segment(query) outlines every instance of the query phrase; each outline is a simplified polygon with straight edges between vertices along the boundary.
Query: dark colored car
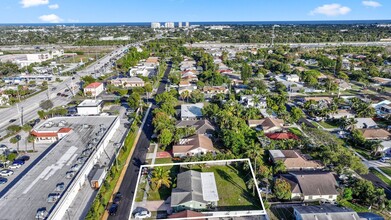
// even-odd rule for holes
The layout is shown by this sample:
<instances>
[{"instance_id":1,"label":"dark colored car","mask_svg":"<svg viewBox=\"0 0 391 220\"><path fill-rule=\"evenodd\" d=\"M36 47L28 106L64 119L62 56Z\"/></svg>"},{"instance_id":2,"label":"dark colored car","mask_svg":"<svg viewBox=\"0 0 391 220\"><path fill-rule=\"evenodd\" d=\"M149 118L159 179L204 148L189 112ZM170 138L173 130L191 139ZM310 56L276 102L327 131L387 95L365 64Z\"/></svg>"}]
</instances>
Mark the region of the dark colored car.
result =
<instances>
[{"instance_id":1,"label":"dark colored car","mask_svg":"<svg viewBox=\"0 0 391 220\"><path fill-rule=\"evenodd\" d=\"M76 77L72 77L72 80L76 79L74 78Z\"/></svg>"},{"instance_id":2,"label":"dark colored car","mask_svg":"<svg viewBox=\"0 0 391 220\"><path fill-rule=\"evenodd\" d=\"M122 194L119 192L117 192L114 197L113 202L114 203L119 204L122 198Z\"/></svg>"},{"instance_id":3,"label":"dark colored car","mask_svg":"<svg viewBox=\"0 0 391 220\"><path fill-rule=\"evenodd\" d=\"M24 165L25 163L25 161L17 159L13 161L13 164L17 164Z\"/></svg>"},{"instance_id":4,"label":"dark colored car","mask_svg":"<svg viewBox=\"0 0 391 220\"><path fill-rule=\"evenodd\" d=\"M61 93L57 93L57 96L61 96L62 94Z\"/></svg>"},{"instance_id":5,"label":"dark colored car","mask_svg":"<svg viewBox=\"0 0 391 220\"><path fill-rule=\"evenodd\" d=\"M110 216L115 216L118 210L118 204L113 203L110 207L108 211Z\"/></svg>"},{"instance_id":6,"label":"dark colored car","mask_svg":"<svg viewBox=\"0 0 391 220\"><path fill-rule=\"evenodd\" d=\"M9 120L9 123L12 123L16 121L16 119L13 119Z\"/></svg>"},{"instance_id":7,"label":"dark colored car","mask_svg":"<svg viewBox=\"0 0 391 220\"><path fill-rule=\"evenodd\" d=\"M30 156L26 155L24 155L16 159L19 160L24 161L28 161L30 158Z\"/></svg>"},{"instance_id":8,"label":"dark colored car","mask_svg":"<svg viewBox=\"0 0 391 220\"><path fill-rule=\"evenodd\" d=\"M8 179L6 178L0 177L0 184L4 184L7 183Z\"/></svg>"},{"instance_id":9,"label":"dark colored car","mask_svg":"<svg viewBox=\"0 0 391 220\"><path fill-rule=\"evenodd\" d=\"M64 92L69 92L70 90L69 89L65 89Z\"/></svg>"}]
</instances>

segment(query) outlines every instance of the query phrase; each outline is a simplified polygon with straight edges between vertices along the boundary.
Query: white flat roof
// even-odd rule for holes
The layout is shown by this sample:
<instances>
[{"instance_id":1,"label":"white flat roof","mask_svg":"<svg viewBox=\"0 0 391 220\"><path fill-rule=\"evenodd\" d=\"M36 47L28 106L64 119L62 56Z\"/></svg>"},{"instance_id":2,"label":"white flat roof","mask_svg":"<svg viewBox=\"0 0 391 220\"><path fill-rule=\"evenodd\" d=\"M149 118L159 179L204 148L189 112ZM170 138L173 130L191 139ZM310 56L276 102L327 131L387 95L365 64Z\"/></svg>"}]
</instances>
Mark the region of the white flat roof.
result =
<instances>
[{"instance_id":1,"label":"white flat roof","mask_svg":"<svg viewBox=\"0 0 391 220\"><path fill-rule=\"evenodd\" d=\"M87 99L85 100L76 107L95 107L100 105L102 101L103 100L98 99L94 100L96 99Z\"/></svg>"},{"instance_id":2,"label":"white flat roof","mask_svg":"<svg viewBox=\"0 0 391 220\"><path fill-rule=\"evenodd\" d=\"M285 158L285 155L280 151L282 150L269 150L270 155L274 158Z\"/></svg>"},{"instance_id":3,"label":"white flat roof","mask_svg":"<svg viewBox=\"0 0 391 220\"><path fill-rule=\"evenodd\" d=\"M204 172L200 174L202 175L201 176L202 189L203 199L205 201L219 201L219 198L216 184L214 174L213 172Z\"/></svg>"}]
</instances>

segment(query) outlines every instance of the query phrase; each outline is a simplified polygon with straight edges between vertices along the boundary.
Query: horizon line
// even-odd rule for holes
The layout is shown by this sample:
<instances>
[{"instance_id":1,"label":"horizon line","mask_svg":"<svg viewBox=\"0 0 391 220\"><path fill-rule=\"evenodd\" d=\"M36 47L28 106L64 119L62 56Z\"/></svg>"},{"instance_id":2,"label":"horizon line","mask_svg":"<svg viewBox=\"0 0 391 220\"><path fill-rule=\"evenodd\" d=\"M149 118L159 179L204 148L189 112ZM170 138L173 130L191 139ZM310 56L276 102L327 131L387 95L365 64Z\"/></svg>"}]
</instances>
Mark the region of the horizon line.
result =
<instances>
[{"instance_id":1,"label":"horizon line","mask_svg":"<svg viewBox=\"0 0 391 220\"><path fill-rule=\"evenodd\" d=\"M234 23L243 22L247 23L256 22L270 22L268 23L277 22L361 22L365 21L366 23L384 21L391 22L391 18L387 19L340 19L332 20L334 19L326 20L261 20L255 21L257 20L247 21L243 20L231 21L179 21L125 21L99 21L95 22L91 21L72 21L66 22L68 21L54 23L46 22L18 22L0 23L0 25L4 25L27 24L48 24L52 25L71 24L114 24L118 23L129 24L141 24L139 23L146 24L156 22L161 23L168 22L172 22L176 23L180 22L199 23Z\"/></svg>"}]
</instances>

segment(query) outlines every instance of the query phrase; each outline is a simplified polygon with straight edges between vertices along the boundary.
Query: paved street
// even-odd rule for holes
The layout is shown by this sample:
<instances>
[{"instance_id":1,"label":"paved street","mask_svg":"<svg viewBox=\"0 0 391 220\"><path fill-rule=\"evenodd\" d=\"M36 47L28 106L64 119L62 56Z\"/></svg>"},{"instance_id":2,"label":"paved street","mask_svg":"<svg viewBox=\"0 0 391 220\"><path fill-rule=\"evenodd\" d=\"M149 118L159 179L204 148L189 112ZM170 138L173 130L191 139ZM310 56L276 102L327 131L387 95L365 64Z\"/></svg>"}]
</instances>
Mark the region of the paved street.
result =
<instances>
[{"instance_id":1,"label":"paved street","mask_svg":"<svg viewBox=\"0 0 391 220\"><path fill-rule=\"evenodd\" d=\"M132 154L131 164L129 164L125 175L124 180L121 185L119 190L123 195L123 199L120 205L116 216L110 216L109 219L114 220L114 219L121 220L128 219L130 214L130 210L133 199L138 177L139 170L139 166L145 163L146 157L150 143L151 137L153 133L152 121L153 117L153 111L156 107L154 102L152 108L148 115L138 142L135 147L133 155ZM166 81L162 80L156 93L159 94L165 91ZM167 78L169 73L171 69L171 65L168 65L168 67L163 78Z\"/></svg>"},{"instance_id":2,"label":"paved street","mask_svg":"<svg viewBox=\"0 0 391 220\"><path fill-rule=\"evenodd\" d=\"M39 104L42 100L46 100L49 94L51 100L53 101L54 106L59 106L64 105L70 102L70 98L57 97L56 93L63 93L66 88L79 81L81 76L82 77L94 71L103 67L105 63L109 63L110 59L117 57L120 57L121 53L129 46L125 46L120 48L119 48L94 63L83 70L78 72L75 76L74 80L70 77L66 77L63 81L55 85L55 89L52 91L53 86L49 86L49 91L42 92L27 99L18 104L20 110L23 108L23 118L24 122L31 120L38 117L37 112L40 109ZM18 109L16 105L6 108L0 109L0 134L4 134L4 131L6 127L12 124L20 124ZM17 119L17 121L13 123L9 123L9 119Z\"/></svg>"}]
</instances>

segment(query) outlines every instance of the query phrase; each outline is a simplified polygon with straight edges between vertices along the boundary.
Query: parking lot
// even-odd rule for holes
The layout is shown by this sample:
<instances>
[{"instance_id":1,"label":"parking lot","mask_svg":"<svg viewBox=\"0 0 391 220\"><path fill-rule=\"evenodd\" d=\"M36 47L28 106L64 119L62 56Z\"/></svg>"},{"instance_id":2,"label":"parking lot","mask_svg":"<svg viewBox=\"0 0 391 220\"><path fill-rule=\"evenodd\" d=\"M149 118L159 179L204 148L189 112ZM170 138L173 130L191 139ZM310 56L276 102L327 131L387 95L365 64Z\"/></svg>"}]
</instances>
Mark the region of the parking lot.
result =
<instances>
[{"instance_id":1,"label":"parking lot","mask_svg":"<svg viewBox=\"0 0 391 220\"><path fill-rule=\"evenodd\" d=\"M43 153L32 156L29 161L15 172L10 178L9 182L1 188L0 211L0 216L7 216L7 219L31 219L35 217L38 209L45 208L48 212L54 207L55 203L48 200L50 194L57 193L61 195L65 191L58 191L58 185L63 184L65 190L73 180L73 176L76 176L77 171L81 169L84 163L79 163L77 159L85 154L86 146L90 146L98 144L98 139L94 143L90 142L95 139L96 133L100 130L102 123L108 130L116 118L112 116L110 117L99 117L98 121L96 117L76 117L68 118L67 121L73 132L69 134L58 142L49 146ZM69 175L71 170L75 171L73 175Z\"/></svg>"}]
</instances>

